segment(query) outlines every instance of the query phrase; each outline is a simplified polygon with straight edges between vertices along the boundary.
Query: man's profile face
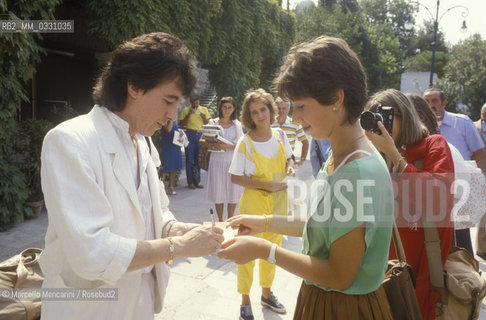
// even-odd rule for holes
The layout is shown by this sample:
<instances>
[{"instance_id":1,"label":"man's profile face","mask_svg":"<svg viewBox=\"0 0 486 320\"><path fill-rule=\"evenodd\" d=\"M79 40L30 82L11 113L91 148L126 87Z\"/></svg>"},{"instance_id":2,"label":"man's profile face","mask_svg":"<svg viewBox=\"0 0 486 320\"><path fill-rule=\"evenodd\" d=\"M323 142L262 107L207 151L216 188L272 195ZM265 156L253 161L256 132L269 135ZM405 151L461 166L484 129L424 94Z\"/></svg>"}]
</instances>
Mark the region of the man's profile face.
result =
<instances>
[{"instance_id":1,"label":"man's profile face","mask_svg":"<svg viewBox=\"0 0 486 320\"><path fill-rule=\"evenodd\" d=\"M439 121L443 118L447 102L446 100L442 101L440 96L440 92L438 91L430 91L430 92L425 93L424 98L427 102Z\"/></svg>"},{"instance_id":2,"label":"man's profile face","mask_svg":"<svg viewBox=\"0 0 486 320\"><path fill-rule=\"evenodd\" d=\"M178 103L182 98L183 94L177 82L175 81L166 81L147 91L135 88L132 84L128 84L128 100L130 101L122 112L126 115L124 118L129 124L131 132L140 134L146 136L152 136L156 130L160 130L162 126L166 124L168 120L173 121L177 120Z\"/></svg>"}]
</instances>

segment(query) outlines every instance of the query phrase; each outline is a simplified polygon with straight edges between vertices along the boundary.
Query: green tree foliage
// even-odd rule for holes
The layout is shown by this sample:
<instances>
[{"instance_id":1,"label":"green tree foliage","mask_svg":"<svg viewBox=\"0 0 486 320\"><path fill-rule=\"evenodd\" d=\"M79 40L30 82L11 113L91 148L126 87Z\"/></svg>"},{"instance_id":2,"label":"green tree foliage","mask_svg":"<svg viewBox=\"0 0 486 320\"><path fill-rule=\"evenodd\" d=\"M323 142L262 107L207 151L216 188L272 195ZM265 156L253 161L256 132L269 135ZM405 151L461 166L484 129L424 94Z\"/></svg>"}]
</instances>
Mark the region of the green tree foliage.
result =
<instances>
[{"instance_id":1,"label":"green tree foliage","mask_svg":"<svg viewBox=\"0 0 486 320\"><path fill-rule=\"evenodd\" d=\"M90 19L88 24L92 35L108 41L113 49L123 42L141 34L157 31L172 33L184 40L186 44L196 56L212 56L211 40L213 36L213 28L210 20L221 13L221 6L222 0L191 1L185 0L172 1L168 0L147 0L105 1L88 0L86 6Z\"/></svg>"},{"instance_id":2,"label":"green tree foliage","mask_svg":"<svg viewBox=\"0 0 486 320\"><path fill-rule=\"evenodd\" d=\"M456 104L460 102L468 106L469 116L473 119L479 119L482 105L486 102L486 55L483 53L486 52L486 40L483 40L479 34L475 34L466 40L453 47L450 60L444 69L444 77L437 82L437 86L443 89L448 101L448 107L454 110Z\"/></svg>"},{"instance_id":3,"label":"green tree foliage","mask_svg":"<svg viewBox=\"0 0 486 320\"><path fill-rule=\"evenodd\" d=\"M369 27L378 24L385 24L394 30L399 39L400 44L402 48L406 48L409 44L410 39L414 35L413 30L407 30L406 25L415 22L413 14L416 12L416 8L407 0L362 0L361 5L365 12Z\"/></svg>"},{"instance_id":4,"label":"green tree foliage","mask_svg":"<svg viewBox=\"0 0 486 320\"><path fill-rule=\"evenodd\" d=\"M269 89L271 81L281 63L283 55L287 52L294 39L294 18L277 5L267 1L252 1L253 5L237 0L225 0L222 5L223 11L220 17L216 18L213 24L216 29L217 38L213 42L214 49L225 53L221 60L214 62L202 61L204 66L209 69L210 81L215 87L219 96L232 95L240 102L248 89L260 86Z\"/></svg>"},{"instance_id":5,"label":"green tree foliage","mask_svg":"<svg viewBox=\"0 0 486 320\"><path fill-rule=\"evenodd\" d=\"M378 56L378 65L372 65L368 68L375 78L378 78L379 89L393 87L398 88L401 74L403 70L403 62L407 54L407 49L414 35L414 30L407 30L406 25L414 23L414 14L416 10L410 2L405 0L364 0L360 2L366 14L368 26L368 31L374 47Z\"/></svg>"},{"instance_id":6,"label":"green tree foliage","mask_svg":"<svg viewBox=\"0 0 486 320\"><path fill-rule=\"evenodd\" d=\"M23 215L27 210L24 203L28 195L28 191L24 176L17 166L12 164L12 159L17 128L16 118L22 101L28 101L24 88L29 77L34 70L34 64L40 60L42 50L36 41L41 37L37 34L27 33L2 33L0 37L0 94L0 204L0 230L4 226L22 220ZM54 10L60 0L16 1L0 0L0 12L3 20L27 20L52 19Z\"/></svg>"},{"instance_id":7,"label":"green tree foliage","mask_svg":"<svg viewBox=\"0 0 486 320\"><path fill-rule=\"evenodd\" d=\"M412 72L430 72L431 66L432 55L432 51L427 50L419 53L417 55L409 57L404 61L404 67L405 71ZM451 56L449 54L441 51L436 51L435 56L434 71L440 79L444 74L444 68L449 60Z\"/></svg>"},{"instance_id":8,"label":"green tree foliage","mask_svg":"<svg viewBox=\"0 0 486 320\"><path fill-rule=\"evenodd\" d=\"M434 30L433 21L429 20L430 21L426 21L424 26L420 28L416 35L410 39L410 42L407 49L407 56L413 55L418 51L424 52L425 51L433 51ZM436 44L436 51L439 52L449 53L449 49L445 41L445 37L443 33L439 30L437 31Z\"/></svg>"},{"instance_id":9,"label":"green tree foliage","mask_svg":"<svg viewBox=\"0 0 486 320\"><path fill-rule=\"evenodd\" d=\"M390 88L398 88L400 79L401 69L401 63L403 56L403 52L400 47L399 37L397 35L395 30L389 24L383 23L375 23L368 28L369 37L371 41L372 49L376 54L368 58L363 61L369 61L366 66L370 80L370 90L372 91ZM377 63L373 62L377 59Z\"/></svg>"},{"instance_id":10,"label":"green tree foliage","mask_svg":"<svg viewBox=\"0 0 486 320\"><path fill-rule=\"evenodd\" d=\"M365 12L361 9L355 12L348 10L343 10L342 6L336 5L331 10L321 7L312 7L302 10L296 14L296 42L308 41L323 34L342 38L347 41L360 58L369 78L369 87L371 92L390 87L398 87L401 61L401 53L399 40L398 36L393 27L383 22L374 22L368 27L369 22L367 21Z\"/></svg>"},{"instance_id":11,"label":"green tree foliage","mask_svg":"<svg viewBox=\"0 0 486 320\"><path fill-rule=\"evenodd\" d=\"M90 22L91 33L110 42L112 48L137 35L155 30L169 32L182 38L204 67L208 69L211 83L215 88L219 96L231 95L241 102L244 92L250 88L260 86L267 87L281 62L282 57L294 40L294 18L279 6L279 1L257 0L246 1L226 0L203 0L199 1L181 0L131 0L121 2L108 0L89 0L87 7L92 18ZM132 12L128 16L125 12Z\"/></svg>"}]
</instances>

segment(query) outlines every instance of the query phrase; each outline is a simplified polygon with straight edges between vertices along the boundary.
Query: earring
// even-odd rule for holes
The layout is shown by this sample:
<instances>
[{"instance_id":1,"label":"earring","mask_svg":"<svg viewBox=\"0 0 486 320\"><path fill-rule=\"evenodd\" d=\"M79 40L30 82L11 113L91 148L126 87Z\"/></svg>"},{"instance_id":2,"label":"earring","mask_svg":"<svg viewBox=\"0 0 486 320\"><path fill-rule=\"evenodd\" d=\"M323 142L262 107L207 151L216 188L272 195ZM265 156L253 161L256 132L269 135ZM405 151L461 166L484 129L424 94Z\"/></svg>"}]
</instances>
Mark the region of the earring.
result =
<instances>
[{"instance_id":1,"label":"earring","mask_svg":"<svg viewBox=\"0 0 486 320\"><path fill-rule=\"evenodd\" d=\"M333 107L332 110L335 111L337 110L336 107Z\"/></svg>"}]
</instances>

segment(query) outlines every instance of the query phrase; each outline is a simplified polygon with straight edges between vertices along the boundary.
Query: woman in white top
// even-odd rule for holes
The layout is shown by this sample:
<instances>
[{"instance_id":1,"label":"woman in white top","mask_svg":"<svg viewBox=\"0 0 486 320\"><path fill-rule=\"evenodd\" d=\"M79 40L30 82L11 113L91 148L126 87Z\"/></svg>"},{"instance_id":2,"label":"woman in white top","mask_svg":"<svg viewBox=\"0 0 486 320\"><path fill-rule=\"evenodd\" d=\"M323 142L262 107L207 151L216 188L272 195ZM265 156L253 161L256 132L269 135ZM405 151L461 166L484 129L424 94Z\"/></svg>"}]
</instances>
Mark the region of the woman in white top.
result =
<instances>
[{"instance_id":1,"label":"woman in white top","mask_svg":"<svg viewBox=\"0 0 486 320\"><path fill-rule=\"evenodd\" d=\"M223 129L223 137L233 144L217 143L211 143L207 142L202 138L200 142L203 146L213 150L219 150L224 152L211 152L211 156L209 161L206 199L214 203L219 221L223 221L224 204L227 204L228 219L234 215L235 209L243 191L242 187L231 182L231 176L229 173L229 168L232 160L235 147L237 142L243 134L241 123L236 118L236 101L230 96L221 98L218 104L218 118L209 120L209 124L216 125L220 125Z\"/></svg>"},{"instance_id":2,"label":"woman in white top","mask_svg":"<svg viewBox=\"0 0 486 320\"><path fill-rule=\"evenodd\" d=\"M240 214L261 215L277 214L282 215L287 215L287 206L286 183L282 182L287 173L293 172L291 156L292 151L285 133L280 129L272 129L271 125L275 120L276 105L272 96L263 89L248 92L242 105L241 119L243 126L250 129L249 133L243 136L238 143L229 172L231 173L233 182L245 187L243 194L240 200L239 207ZM275 273L275 266L261 259L259 263L260 273L260 284L262 288L262 304L279 313L286 313L285 308L271 292L271 288ZM243 265L239 265L237 274L238 282L238 291L242 296L242 303L240 311L240 319L252 319L252 315L249 294L253 279L254 260ZM266 232L256 235L280 246L282 235Z\"/></svg>"}]
</instances>

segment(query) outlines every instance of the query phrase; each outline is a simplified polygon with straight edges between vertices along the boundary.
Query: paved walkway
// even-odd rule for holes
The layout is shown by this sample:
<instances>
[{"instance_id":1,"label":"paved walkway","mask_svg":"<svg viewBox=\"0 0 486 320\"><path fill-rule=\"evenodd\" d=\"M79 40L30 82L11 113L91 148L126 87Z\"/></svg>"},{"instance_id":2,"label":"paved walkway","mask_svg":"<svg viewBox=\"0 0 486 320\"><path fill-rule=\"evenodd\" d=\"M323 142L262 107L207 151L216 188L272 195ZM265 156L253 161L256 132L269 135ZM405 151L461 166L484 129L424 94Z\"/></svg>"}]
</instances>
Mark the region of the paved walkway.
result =
<instances>
[{"instance_id":1,"label":"paved walkway","mask_svg":"<svg viewBox=\"0 0 486 320\"><path fill-rule=\"evenodd\" d=\"M241 296L236 291L236 265L212 255L208 257L198 258L176 259L171 269L172 274L170 279L163 311L154 318L158 320L193 320L210 319L215 320L238 319ZM261 292L258 283L258 268L255 268L255 279L251 294L255 319L275 320L280 319L292 319L297 294L301 283L301 279L279 268L277 270L274 285L272 289L279 299L287 307L287 314L279 315L261 307L259 301ZM48 220L44 210L38 218L26 221L5 232L0 232L0 262L27 247L44 247L44 237ZM185 174L181 174L180 186L176 188L177 194L169 197L171 210L179 221L201 223L209 220L209 209L213 205L205 200L205 189L190 190L186 186ZM299 252L301 245L301 239L287 236L283 241L283 247ZM309 160L298 170L298 176L303 179L308 179L311 173ZM479 319L486 320L486 312L484 305ZM486 271L485 261L477 257L483 271ZM205 186L207 172L203 171L202 182ZM472 239L475 239L476 230L472 228L471 233Z\"/></svg>"}]
</instances>

